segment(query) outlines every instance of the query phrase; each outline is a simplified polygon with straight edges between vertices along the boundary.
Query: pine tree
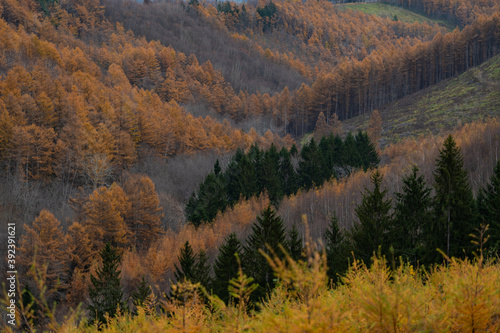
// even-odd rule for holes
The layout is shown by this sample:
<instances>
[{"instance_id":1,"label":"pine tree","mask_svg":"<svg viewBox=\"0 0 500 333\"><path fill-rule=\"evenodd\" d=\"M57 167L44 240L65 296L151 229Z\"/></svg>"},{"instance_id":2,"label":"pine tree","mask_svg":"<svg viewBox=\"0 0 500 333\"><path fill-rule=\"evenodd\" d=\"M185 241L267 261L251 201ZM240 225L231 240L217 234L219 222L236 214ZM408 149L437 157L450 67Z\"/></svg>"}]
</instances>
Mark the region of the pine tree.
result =
<instances>
[{"instance_id":1,"label":"pine tree","mask_svg":"<svg viewBox=\"0 0 500 333\"><path fill-rule=\"evenodd\" d=\"M243 259L244 271L250 276L254 277L255 281L260 286L253 295L255 300L263 298L268 292L274 288L275 284L273 271L265 258L259 251L260 249L269 255L272 253L266 245L268 245L277 255L281 256L282 252L279 248L279 243L287 249L285 230L282 219L277 214L275 210L268 206L257 219L256 223L252 224L252 232L248 238L243 253Z\"/></svg>"},{"instance_id":2,"label":"pine tree","mask_svg":"<svg viewBox=\"0 0 500 333\"><path fill-rule=\"evenodd\" d=\"M322 157L324 164L324 168L323 172L325 180L329 180L334 174L334 146L335 144L333 135L329 135L328 137L325 136L321 138L318 148Z\"/></svg>"},{"instance_id":3,"label":"pine tree","mask_svg":"<svg viewBox=\"0 0 500 333\"><path fill-rule=\"evenodd\" d=\"M297 175L291 159L291 155L287 149L284 147L280 150L279 173L281 178L281 182L283 187L283 191L284 195L288 196L297 192Z\"/></svg>"},{"instance_id":4,"label":"pine tree","mask_svg":"<svg viewBox=\"0 0 500 333\"><path fill-rule=\"evenodd\" d=\"M199 282L202 286L207 287L211 285L211 281L210 272L211 268L208 262L208 258L204 249L200 249L197 255L196 254L196 259L194 267L194 275L192 279L193 284Z\"/></svg>"},{"instance_id":5,"label":"pine tree","mask_svg":"<svg viewBox=\"0 0 500 333\"><path fill-rule=\"evenodd\" d=\"M184 245L181 249L180 255L178 256L179 266L174 265L175 270L174 275L178 283L184 280L188 280L194 283L200 283L206 287L210 285L210 267L208 264L208 258L205 251L202 249L195 255L189 241L186 241Z\"/></svg>"},{"instance_id":6,"label":"pine tree","mask_svg":"<svg viewBox=\"0 0 500 333\"><path fill-rule=\"evenodd\" d=\"M266 185L263 178L264 170L264 155L261 149L256 145L258 144L253 144L250 148L246 156L247 158L242 160L242 186L244 190L244 194L245 198L249 198L258 194L264 191Z\"/></svg>"},{"instance_id":7,"label":"pine tree","mask_svg":"<svg viewBox=\"0 0 500 333\"><path fill-rule=\"evenodd\" d=\"M231 233L226 238L224 242L219 249L219 253L215 262L214 269L215 277L212 284L213 292L221 298L227 304L229 301L229 293L228 288L230 279L237 278L239 266L237 261L235 255L241 256L242 246L235 233Z\"/></svg>"},{"instance_id":8,"label":"pine tree","mask_svg":"<svg viewBox=\"0 0 500 333\"><path fill-rule=\"evenodd\" d=\"M288 241L289 247L288 251L290 256L293 260L297 261L301 259L304 259L304 246L303 241L299 233L295 224L294 224L291 231L289 232L288 236L289 240Z\"/></svg>"},{"instance_id":9,"label":"pine tree","mask_svg":"<svg viewBox=\"0 0 500 333\"><path fill-rule=\"evenodd\" d=\"M200 185L197 193L193 193L189 200L185 210L187 219L194 225L198 226L204 223L211 223L219 211L223 211L227 207L226 192L224 181L221 175L217 176L211 171Z\"/></svg>"},{"instance_id":10,"label":"pine tree","mask_svg":"<svg viewBox=\"0 0 500 333\"><path fill-rule=\"evenodd\" d=\"M383 250L388 250L384 247L387 245L387 234L392 218L390 213L391 207L391 199L385 199L388 189L381 190L381 183L383 178L378 169L371 174L371 181L374 187L371 191L366 188L363 196L362 203L355 208L359 223L354 225L351 234L355 251L356 258L364 260L366 264L381 245Z\"/></svg>"},{"instance_id":11,"label":"pine tree","mask_svg":"<svg viewBox=\"0 0 500 333\"><path fill-rule=\"evenodd\" d=\"M366 132L359 131L355 138L356 146L358 152L359 160L359 164L353 165L357 167L362 167L365 171L371 168L376 167L380 160L376 149L373 143Z\"/></svg>"},{"instance_id":12,"label":"pine tree","mask_svg":"<svg viewBox=\"0 0 500 333\"><path fill-rule=\"evenodd\" d=\"M427 236L425 231L429 230L429 224L432 220L432 214L431 210L432 206L431 189L427 187L423 176L418 174L419 170L417 166L413 166L411 174L403 177L403 192L395 194L397 200L395 208L395 215L389 236L391 245L394 247L396 257L402 256L410 260L414 265L420 259L424 250Z\"/></svg>"},{"instance_id":13,"label":"pine tree","mask_svg":"<svg viewBox=\"0 0 500 333\"><path fill-rule=\"evenodd\" d=\"M467 172L464 167L463 158L460 149L456 144L451 134L445 141L443 147L439 152L439 157L436 161L436 169L434 173L436 195L435 200L435 213L436 213L434 229L431 234L436 235L434 245L444 251L448 257L453 256L459 256L463 253L462 249L470 250L470 239L469 235L474 231L475 224L474 203L473 195L469 183Z\"/></svg>"},{"instance_id":14,"label":"pine tree","mask_svg":"<svg viewBox=\"0 0 500 333\"><path fill-rule=\"evenodd\" d=\"M323 158L313 137L310 142L303 147L300 154L298 173L300 181L300 185L306 189L310 189L314 186L321 186L326 178L327 171L325 169Z\"/></svg>"},{"instance_id":15,"label":"pine tree","mask_svg":"<svg viewBox=\"0 0 500 333\"><path fill-rule=\"evenodd\" d=\"M187 240L184 245L181 249L178 258L179 263L180 267L176 264L174 265L175 269L174 275L178 283L179 282L185 279L194 282L193 279L195 275L195 271L196 257L191 246Z\"/></svg>"},{"instance_id":16,"label":"pine tree","mask_svg":"<svg viewBox=\"0 0 500 333\"><path fill-rule=\"evenodd\" d=\"M262 182L262 187L266 189L272 204L277 204L282 198L284 194L282 181L279 172L279 167L280 157L276 147L272 144L270 148L265 152L262 162L262 169L259 175Z\"/></svg>"},{"instance_id":17,"label":"pine tree","mask_svg":"<svg viewBox=\"0 0 500 333\"><path fill-rule=\"evenodd\" d=\"M497 254L500 254L500 159L495 166L493 175L492 175L489 183L484 190L481 190L478 196L478 205L480 210L482 223L489 226L489 233L490 237L487 244L487 247Z\"/></svg>"},{"instance_id":18,"label":"pine tree","mask_svg":"<svg viewBox=\"0 0 500 333\"><path fill-rule=\"evenodd\" d=\"M221 168L220 164L219 159L217 159L215 164L214 165L214 173L217 177L221 172Z\"/></svg>"},{"instance_id":19,"label":"pine tree","mask_svg":"<svg viewBox=\"0 0 500 333\"><path fill-rule=\"evenodd\" d=\"M361 162L362 158L359 152L354 135L350 131L346 137L344 141L344 149L342 150L343 154L342 159L341 159L345 167L349 167L353 168L362 165Z\"/></svg>"},{"instance_id":20,"label":"pine tree","mask_svg":"<svg viewBox=\"0 0 500 333\"><path fill-rule=\"evenodd\" d=\"M239 148L229 163L224 174L224 180L226 185L227 195L227 201L228 205L233 205L239 201L240 197L244 192L241 181L242 175L242 161L246 158L244 152Z\"/></svg>"},{"instance_id":21,"label":"pine tree","mask_svg":"<svg viewBox=\"0 0 500 333\"><path fill-rule=\"evenodd\" d=\"M147 283L144 276L143 276L140 283L139 284L136 289L131 295L133 304L135 308L142 307L147 299L151 294L152 292L151 288Z\"/></svg>"},{"instance_id":22,"label":"pine tree","mask_svg":"<svg viewBox=\"0 0 500 333\"><path fill-rule=\"evenodd\" d=\"M120 272L118 269L121 259L117 250L107 243L100 253L102 261L102 266L97 269L96 276L91 275L91 280L92 286L89 290L90 303L88 306L90 321L92 323L97 322L98 323L107 324L106 315L112 318L117 315L119 309L125 309L125 304L122 300L123 294L120 284Z\"/></svg>"},{"instance_id":23,"label":"pine tree","mask_svg":"<svg viewBox=\"0 0 500 333\"><path fill-rule=\"evenodd\" d=\"M340 230L337 216L334 212L331 218L329 228L325 231L326 250L328 270L328 276L335 283L339 281L339 276L348 270L349 250L348 244L343 231Z\"/></svg>"}]
</instances>

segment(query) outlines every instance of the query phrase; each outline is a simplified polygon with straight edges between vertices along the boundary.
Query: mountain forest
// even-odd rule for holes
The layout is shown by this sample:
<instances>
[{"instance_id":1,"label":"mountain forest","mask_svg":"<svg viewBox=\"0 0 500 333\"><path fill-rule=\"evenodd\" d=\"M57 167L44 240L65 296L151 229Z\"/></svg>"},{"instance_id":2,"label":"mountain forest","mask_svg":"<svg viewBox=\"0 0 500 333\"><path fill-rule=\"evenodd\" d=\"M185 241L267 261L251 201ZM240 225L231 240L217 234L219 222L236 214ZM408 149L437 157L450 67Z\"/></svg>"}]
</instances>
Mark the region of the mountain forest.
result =
<instances>
[{"instance_id":1,"label":"mountain forest","mask_svg":"<svg viewBox=\"0 0 500 333\"><path fill-rule=\"evenodd\" d=\"M0 275L1 331L10 332L500 332L500 4L497 0L142 0L0 0Z\"/></svg>"}]
</instances>

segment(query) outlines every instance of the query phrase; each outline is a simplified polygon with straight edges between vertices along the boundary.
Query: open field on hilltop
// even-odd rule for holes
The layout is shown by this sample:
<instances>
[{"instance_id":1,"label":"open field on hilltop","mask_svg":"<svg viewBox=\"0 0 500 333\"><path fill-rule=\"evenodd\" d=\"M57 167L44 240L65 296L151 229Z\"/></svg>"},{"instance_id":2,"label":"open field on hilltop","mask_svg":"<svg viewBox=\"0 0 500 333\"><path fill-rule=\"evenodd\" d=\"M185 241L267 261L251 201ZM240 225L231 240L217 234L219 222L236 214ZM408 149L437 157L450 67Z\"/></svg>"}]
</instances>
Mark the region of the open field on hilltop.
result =
<instances>
[{"instance_id":1,"label":"open field on hilltop","mask_svg":"<svg viewBox=\"0 0 500 333\"><path fill-rule=\"evenodd\" d=\"M436 134L442 131L447 131L457 128L462 124L490 117L500 117L500 56L496 56L482 65L471 69L459 76L442 82L438 84L408 96L379 110L383 121L382 145L395 142L408 137L419 137L430 133ZM370 115L368 114L344 121L344 129L354 131L367 129Z\"/></svg>"},{"instance_id":2,"label":"open field on hilltop","mask_svg":"<svg viewBox=\"0 0 500 333\"><path fill-rule=\"evenodd\" d=\"M385 18L389 18L393 19L396 14L398 20L407 23L412 23L416 22L423 23L428 23L429 25L433 25L437 23L438 25L446 27L450 31L456 28L447 22L442 20L435 20L400 7L388 4L382 3L349 3L347 4L340 4L336 6L343 10L350 9L354 11L360 11L364 13L381 17Z\"/></svg>"}]
</instances>

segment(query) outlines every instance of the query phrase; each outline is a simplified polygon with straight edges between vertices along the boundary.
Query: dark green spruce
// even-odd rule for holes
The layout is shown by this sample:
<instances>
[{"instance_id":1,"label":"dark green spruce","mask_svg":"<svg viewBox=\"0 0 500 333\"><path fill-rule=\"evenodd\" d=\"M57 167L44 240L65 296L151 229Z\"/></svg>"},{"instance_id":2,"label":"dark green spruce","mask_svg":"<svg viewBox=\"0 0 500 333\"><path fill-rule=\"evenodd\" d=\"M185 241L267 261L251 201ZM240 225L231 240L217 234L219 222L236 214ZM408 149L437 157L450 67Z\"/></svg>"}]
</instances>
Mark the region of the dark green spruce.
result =
<instances>
[{"instance_id":1,"label":"dark green spruce","mask_svg":"<svg viewBox=\"0 0 500 333\"><path fill-rule=\"evenodd\" d=\"M331 218L329 226L325 233L325 247L327 259L328 273L329 278L333 283L337 283L340 279L340 276L344 274L348 269L349 263L350 250L347 238L345 236L344 231L340 230L337 216L334 212Z\"/></svg>"},{"instance_id":2,"label":"dark green spruce","mask_svg":"<svg viewBox=\"0 0 500 333\"><path fill-rule=\"evenodd\" d=\"M391 199L386 199L387 189L381 190L381 183L383 178L378 169L371 174L371 182L373 185L373 190L365 189L362 201L355 209L359 223L355 224L351 231L354 248L357 259L361 259L366 263L368 263L373 254L378 252L380 245L384 254L388 251L387 236L387 232L390 226L392 218L390 211L391 209Z\"/></svg>"},{"instance_id":3,"label":"dark green spruce","mask_svg":"<svg viewBox=\"0 0 500 333\"><path fill-rule=\"evenodd\" d=\"M212 284L213 292L227 304L230 297L228 289L230 280L237 277L238 273L239 267L235 254L241 257L242 245L235 233L230 233L225 239L224 243L220 246L218 255L215 262L214 269L215 277Z\"/></svg>"},{"instance_id":4,"label":"dark green spruce","mask_svg":"<svg viewBox=\"0 0 500 333\"><path fill-rule=\"evenodd\" d=\"M401 193L396 193L395 215L389 236L391 245L395 248L395 257L401 256L415 265L424 257L426 251L434 252L435 250L427 246L427 233L430 232L429 227L433 218L432 209L432 204L431 189L427 187L426 183L423 176L418 174L419 168L413 165L411 173L403 177L403 187Z\"/></svg>"},{"instance_id":5,"label":"dark green spruce","mask_svg":"<svg viewBox=\"0 0 500 333\"><path fill-rule=\"evenodd\" d=\"M90 323L96 323L107 324L106 315L112 318L117 315L119 309L124 310L125 304L122 299L123 297L123 292L120 285L120 272L118 269L121 259L120 255L117 250L107 243L100 253L102 262L102 266L97 269L95 276L91 274L91 281L92 285L89 289L89 295L90 301L88 307Z\"/></svg>"},{"instance_id":6,"label":"dark green spruce","mask_svg":"<svg viewBox=\"0 0 500 333\"><path fill-rule=\"evenodd\" d=\"M451 134L444 142L443 147L439 152L439 156L436 162L436 168L434 174L434 187L436 192L435 203L435 218L428 237L434 236L434 248L439 248L449 257L463 257L464 251L470 254L472 249L470 235L476 227L475 204L472 191L469 183L468 174L464 167L462 154ZM436 254L435 260L439 261L440 255Z\"/></svg>"},{"instance_id":7,"label":"dark green spruce","mask_svg":"<svg viewBox=\"0 0 500 333\"><path fill-rule=\"evenodd\" d=\"M279 247L280 243L286 249L287 247L285 229L281 217L277 215L275 210L269 206L257 217L257 221L252 226L252 231L248 238L244 247L242 262L244 272L249 276L253 277L260 287L252 294L253 300L257 301L261 299L274 288L275 284L274 274L265 257L258 251L261 250L268 255L272 256L271 252L266 245L268 245L276 255L283 257L283 254Z\"/></svg>"},{"instance_id":8,"label":"dark green spruce","mask_svg":"<svg viewBox=\"0 0 500 333\"><path fill-rule=\"evenodd\" d=\"M478 196L478 204L480 211L481 223L485 225L489 225L489 233L488 231L489 238L485 246L490 250L492 255L500 255L500 159L496 164L494 171L489 183L484 190L481 190Z\"/></svg>"}]
</instances>

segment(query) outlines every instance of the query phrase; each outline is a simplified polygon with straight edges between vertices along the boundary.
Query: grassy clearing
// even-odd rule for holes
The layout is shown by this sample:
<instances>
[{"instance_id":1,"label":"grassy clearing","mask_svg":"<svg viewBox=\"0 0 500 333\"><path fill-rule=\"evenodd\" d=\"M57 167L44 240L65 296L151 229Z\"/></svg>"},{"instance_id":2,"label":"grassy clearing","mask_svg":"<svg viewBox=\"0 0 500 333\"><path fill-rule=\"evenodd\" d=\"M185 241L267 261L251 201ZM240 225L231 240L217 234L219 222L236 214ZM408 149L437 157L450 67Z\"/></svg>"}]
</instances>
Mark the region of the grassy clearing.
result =
<instances>
[{"instance_id":1,"label":"grassy clearing","mask_svg":"<svg viewBox=\"0 0 500 333\"><path fill-rule=\"evenodd\" d=\"M430 134L437 134L444 131L449 131L459 127L463 124L492 117L500 117L500 54L480 66L471 69L456 78L450 79L406 97L379 110L383 121L382 145L396 142L408 137L419 137ZM369 115L364 115L347 120L343 124L345 130L367 130Z\"/></svg>"},{"instance_id":2,"label":"grassy clearing","mask_svg":"<svg viewBox=\"0 0 500 333\"><path fill-rule=\"evenodd\" d=\"M386 18L394 19L394 16L396 16L398 20L407 23L412 23L417 22L422 23L426 23L430 25L438 24L438 25L446 27L450 31L456 28L445 21L439 20L434 20L427 17L402 8L400 7L382 3L350 3L348 4L344 4L336 5L341 9L345 10L350 9L354 11L360 11L364 13L381 17Z\"/></svg>"}]
</instances>

